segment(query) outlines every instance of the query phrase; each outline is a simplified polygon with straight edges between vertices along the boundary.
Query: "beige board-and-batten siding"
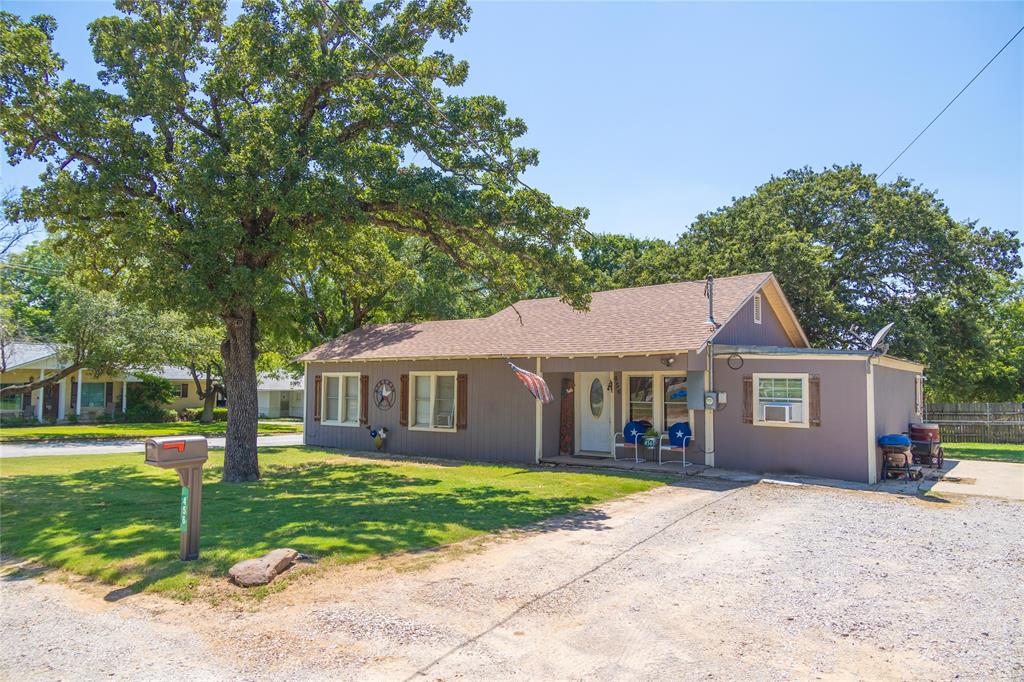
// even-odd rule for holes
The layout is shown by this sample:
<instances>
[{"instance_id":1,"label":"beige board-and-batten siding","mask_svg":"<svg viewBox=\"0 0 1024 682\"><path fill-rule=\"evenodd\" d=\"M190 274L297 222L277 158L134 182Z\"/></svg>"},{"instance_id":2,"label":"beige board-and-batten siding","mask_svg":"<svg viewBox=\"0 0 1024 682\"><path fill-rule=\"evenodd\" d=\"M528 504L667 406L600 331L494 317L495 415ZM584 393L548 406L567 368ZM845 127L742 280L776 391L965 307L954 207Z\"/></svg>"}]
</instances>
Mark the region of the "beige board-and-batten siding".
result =
<instances>
[{"instance_id":1,"label":"beige board-and-batten siding","mask_svg":"<svg viewBox=\"0 0 1024 682\"><path fill-rule=\"evenodd\" d=\"M388 431L384 451L419 456L474 461L517 462L534 462L535 444L535 401L503 360L480 359L476 360L442 360L335 363L314 362L307 365L305 419L305 443L311 445L350 450L374 450L374 445L365 424L358 427L321 424L313 418L315 407L315 377L325 372L357 372L368 377L368 402L366 413L369 425L386 427ZM400 395L389 410L381 410L376 406L373 395L375 386L382 379L390 380L399 394L402 374L433 371L467 374L466 429L448 432L419 431L400 425Z\"/></svg>"}]
</instances>

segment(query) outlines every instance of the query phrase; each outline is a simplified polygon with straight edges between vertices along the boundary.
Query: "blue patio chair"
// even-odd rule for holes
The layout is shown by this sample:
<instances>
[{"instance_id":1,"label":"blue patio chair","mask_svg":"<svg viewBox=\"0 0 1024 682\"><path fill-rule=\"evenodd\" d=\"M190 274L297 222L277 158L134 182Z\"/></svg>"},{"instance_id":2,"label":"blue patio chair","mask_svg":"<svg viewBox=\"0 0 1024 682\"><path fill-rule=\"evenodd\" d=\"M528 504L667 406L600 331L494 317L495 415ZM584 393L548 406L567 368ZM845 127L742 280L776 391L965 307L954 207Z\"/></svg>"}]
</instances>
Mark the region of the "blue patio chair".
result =
<instances>
[{"instance_id":1,"label":"blue patio chair","mask_svg":"<svg viewBox=\"0 0 1024 682\"><path fill-rule=\"evenodd\" d=\"M661 435L658 446L658 459L659 465L663 463L663 451L672 452L682 452L682 465L684 469L691 464L686 461L686 448L692 441L692 431L690 425L684 422L677 422L670 427L667 432Z\"/></svg>"},{"instance_id":2,"label":"blue patio chair","mask_svg":"<svg viewBox=\"0 0 1024 682\"><path fill-rule=\"evenodd\" d=\"M627 422L622 432L615 434L614 451L614 459L619 459L617 455L620 448L634 450L634 459L637 463L645 461L639 458L639 453L646 432L652 425L648 422L640 420Z\"/></svg>"}]
</instances>

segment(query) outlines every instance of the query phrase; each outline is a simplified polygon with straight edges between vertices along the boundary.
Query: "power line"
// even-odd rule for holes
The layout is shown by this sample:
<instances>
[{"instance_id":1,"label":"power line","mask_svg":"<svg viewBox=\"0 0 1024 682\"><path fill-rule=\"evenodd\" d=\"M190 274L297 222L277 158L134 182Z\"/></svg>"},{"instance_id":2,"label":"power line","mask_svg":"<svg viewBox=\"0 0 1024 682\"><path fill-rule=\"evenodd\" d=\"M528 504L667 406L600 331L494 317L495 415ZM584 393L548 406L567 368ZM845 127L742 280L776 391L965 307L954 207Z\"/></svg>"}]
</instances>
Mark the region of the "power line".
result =
<instances>
[{"instance_id":1,"label":"power line","mask_svg":"<svg viewBox=\"0 0 1024 682\"><path fill-rule=\"evenodd\" d=\"M910 148L945 112L968 88L1009 45L1024 31L1024 26L1022 26L977 73L967 83L945 106L917 135L889 164L883 171L876 176L878 178L885 174Z\"/></svg>"}]
</instances>

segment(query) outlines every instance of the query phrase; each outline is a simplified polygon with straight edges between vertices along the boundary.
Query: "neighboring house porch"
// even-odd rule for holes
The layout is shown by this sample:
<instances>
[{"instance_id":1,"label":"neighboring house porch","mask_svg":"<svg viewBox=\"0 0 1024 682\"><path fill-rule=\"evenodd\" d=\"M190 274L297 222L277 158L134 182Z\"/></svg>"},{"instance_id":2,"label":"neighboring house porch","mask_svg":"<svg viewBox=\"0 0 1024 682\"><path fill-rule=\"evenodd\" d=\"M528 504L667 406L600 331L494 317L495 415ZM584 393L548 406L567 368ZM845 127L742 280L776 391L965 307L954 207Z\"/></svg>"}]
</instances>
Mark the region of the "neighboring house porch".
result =
<instances>
[{"instance_id":1,"label":"neighboring house porch","mask_svg":"<svg viewBox=\"0 0 1024 682\"><path fill-rule=\"evenodd\" d=\"M4 397L0 402L0 417L17 417L45 421L92 420L124 412L127 407L127 385L138 380L131 376L97 374L87 370L79 370L44 388L25 394ZM48 344L28 343L12 343L5 361L6 371L0 373L0 385L13 385L29 383L55 374L65 366L59 361L55 349Z\"/></svg>"}]
</instances>

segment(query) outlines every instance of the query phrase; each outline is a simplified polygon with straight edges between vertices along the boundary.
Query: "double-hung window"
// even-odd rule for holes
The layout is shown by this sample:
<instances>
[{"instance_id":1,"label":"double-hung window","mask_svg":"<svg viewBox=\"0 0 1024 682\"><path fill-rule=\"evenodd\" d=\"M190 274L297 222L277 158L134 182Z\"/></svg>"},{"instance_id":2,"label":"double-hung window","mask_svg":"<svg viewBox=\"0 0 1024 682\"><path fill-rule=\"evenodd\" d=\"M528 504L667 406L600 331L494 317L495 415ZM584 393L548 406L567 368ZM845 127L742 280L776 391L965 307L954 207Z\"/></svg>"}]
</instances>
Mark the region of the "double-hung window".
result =
<instances>
[{"instance_id":1,"label":"double-hung window","mask_svg":"<svg viewBox=\"0 0 1024 682\"><path fill-rule=\"evenodd\" d=\"M754 412L754 424L771 426L808 427L808 374L753 374Z\"/></svg>"},{"instance_id":2,"label":"double-hung window","mask_svg":"<svg viewBox=\"0 0 1024 682\"><path fill-rule=\"evenodd\" d=\"M425 373L413 372L408 376L411 384L409 412L410 416L409 428L419 430L456 431L456 390L457 372L437 372Z\"/></svg>"},{"instance_id":3,"label":"double-hung window","mask_svg":"<svg viewBox=\"0 0 1024 682\"><path fill-rule=\"evenodd\" d=\"M655 429L664 430L676 423L689 421L689 411L687 401L686 375L679 372L654 372L650 373L624 373L623 380L626 395L624 411L630 421L646 421L652 424Z\"/></svg>"},{"instance_id":4,"label":"double-hung window","mask_svg":"<svg viewBox=\"0 0 1024 682\"><path fill-rule=\"evenodd\" d=\"M323 393L322 402L323 408L322 423L330 425L353 426L359 426L360 404L360 373L324 373L322 381L322 389Z\"/></svg>"}]
</instances>

